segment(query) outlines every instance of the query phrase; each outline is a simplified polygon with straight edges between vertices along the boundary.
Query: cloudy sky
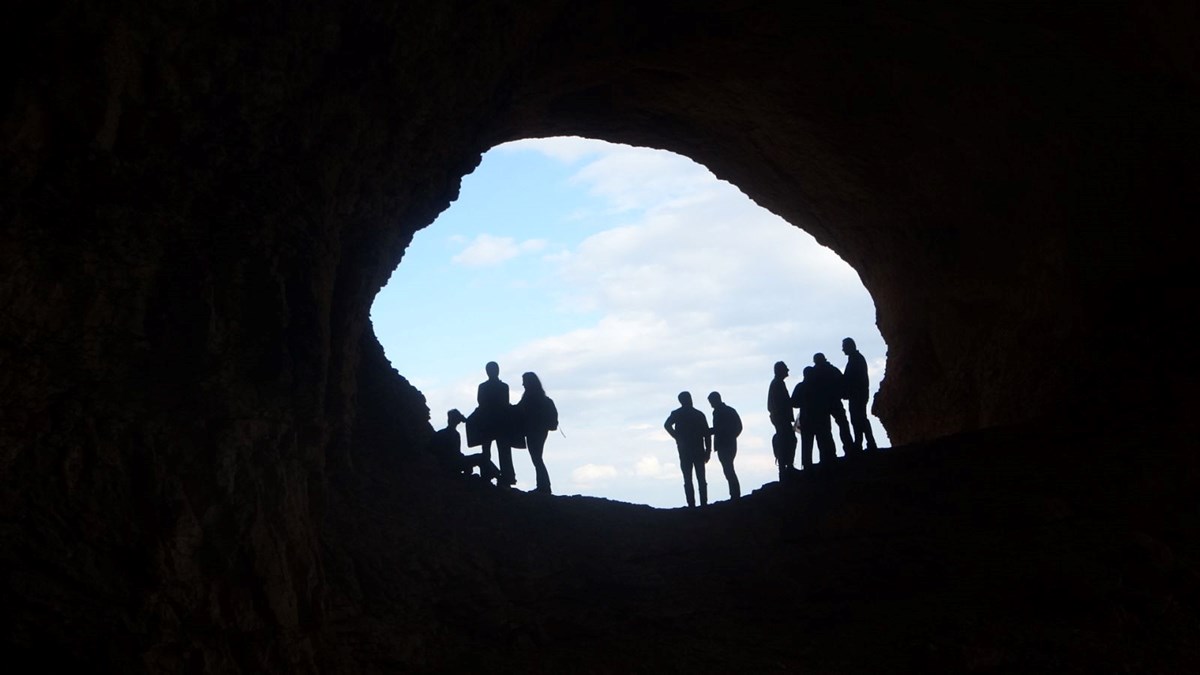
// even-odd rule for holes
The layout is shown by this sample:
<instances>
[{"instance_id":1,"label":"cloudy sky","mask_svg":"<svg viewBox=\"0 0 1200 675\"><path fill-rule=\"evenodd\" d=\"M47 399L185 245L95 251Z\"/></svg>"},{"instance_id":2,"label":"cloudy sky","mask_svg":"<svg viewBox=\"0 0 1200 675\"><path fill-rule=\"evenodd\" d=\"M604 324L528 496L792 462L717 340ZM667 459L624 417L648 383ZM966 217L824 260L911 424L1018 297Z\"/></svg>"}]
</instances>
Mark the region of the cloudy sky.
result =
<instances>
[{"instance_id":1,"label":"cloudy sky","mask_svg":"<svg viewBox=\"0 0 1200 675\"><path fill-rule=\"evenodd\" d=\"M545 458L555 493L589 495L673 508L685 503L675 445L662 426L680 391L688 390L711 422L707 394L715 389L744 419L736 467L745 494L776 478L765 404L774 361L785 360L793 372L789 388L818 350L842 369L841 338L854 337L869 363L873 393L883 375L886 347L875 326L875 307L854 270L799 229L759 207L736 188L689 159L663 151L575 138L550 138L510 142L489 151L476 171L463 179L460 198L416 238L371 311L375 329L393 365L426 395L435 427L440 428L450 407L471 413L486 361L496 360L516 402L521 394L521 372L536 371L560 411L560 429L547 440ZM728 499L727 485L715 456L708 466L710 500ZM526 450L513 451L519 489L532 489L534 473ZM888 446L886 430L872 417L877 441Z\"/></svg>"}]
</instances>

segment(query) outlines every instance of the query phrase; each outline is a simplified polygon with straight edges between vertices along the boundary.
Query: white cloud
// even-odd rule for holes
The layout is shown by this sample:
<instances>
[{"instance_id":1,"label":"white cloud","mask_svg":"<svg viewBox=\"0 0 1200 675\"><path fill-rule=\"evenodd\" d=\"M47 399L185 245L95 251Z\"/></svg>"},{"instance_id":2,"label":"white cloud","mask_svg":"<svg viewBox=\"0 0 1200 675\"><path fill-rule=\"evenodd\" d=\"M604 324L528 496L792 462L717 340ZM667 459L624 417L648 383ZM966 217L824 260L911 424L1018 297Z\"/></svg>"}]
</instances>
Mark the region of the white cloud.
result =
<instances>
[{"instance_id":1,"label":"white cloud","mask_svg":"<svg viewBox=\"0 0 1200 675\"><path fill-rule=\"evenodd\" d=\"M680 469L676 463L672 462L663 462L656 456L651 455L642 457L635 462L633 470L633 475L639 478L668 479L681 479Z\"/></svg>"},{"instance_id":2,"label":"white cloud","mask_svg":"<svg viewBox=\"0 0 1200 675\"><path fill-rule=\"evenodd\" d=\"M581 487L589 486L595 483L618 477L618 471L614 466L608 465L598 465L589 463L575 469L571 474L574 483Z\"/></svg>"},{"instance_id":3,"label":"white cloud","mask_svg":"<svg viewBox=\"0 0 1200 675\"><path fill-rule=\"evenodd\" d=\"M776 478L764 401L774 362L783 358L793 369L792 385L817 350L841 366L840 338L853 335L868 360L873 391L882 379L886 348L874 325L875 309L856 272L807 234L754 204L734 187L715 178L707 169L679 156L581 139L536 139L501 145L503 151L534 150L568 163L583 162L570 180L604 201L601 206L621 213L622 224L593 233L571 248L542 255L561 292L560 306L545 309L559 317L585 310L599 317L521 345L496 356L516 400L521 394L518 372L536 371L557 404L564 433L550 438L544 455L553 481L568 478L583 492L662 506L679 505L683 498L674 444L661 427L681 390L691 391L698 407L711 419L705 395L715 389L741 413L746 429L739 441L738 473L746 493ZM453 260L462 265L487 265L546 249L546 242L480 234ZM455 382L425 389L438 427L447 407L471 407L482 372L473 372ZM708 466L710 494L722 495L725 482L715 458ZM518 461L518 476L532 477L526 458ZM874 419L876 439L885 444L887 435Z\"/></svg>"},{"instance_id":4,"label":"white cloud","mask_svg":"<svg viewBox=\"0 0 1200 675\"><path fill-rule=\"evenodd\" d=\"M525 139L509 142L495 147L493 151L504 152L534 151L567 164L572 164L584 158L626 147L602 141L577 137L554 137L550 138Z\"/></svg>"},{"instance_id":5,"label":"white cloud","mask_svg":"<svg viewBox=\"0 0 1200 675\"><path fill-rule=\"evenodd\" d=\"M524 253L534 253L544 250L547 246L547 241L539 239L532 239L518 243L513 237L499 237L487 234L480 234L475 237L464 249L452 258L452 262L471 267L479 267L495 265L516 257Z\"/></svg>"}]
</instances>

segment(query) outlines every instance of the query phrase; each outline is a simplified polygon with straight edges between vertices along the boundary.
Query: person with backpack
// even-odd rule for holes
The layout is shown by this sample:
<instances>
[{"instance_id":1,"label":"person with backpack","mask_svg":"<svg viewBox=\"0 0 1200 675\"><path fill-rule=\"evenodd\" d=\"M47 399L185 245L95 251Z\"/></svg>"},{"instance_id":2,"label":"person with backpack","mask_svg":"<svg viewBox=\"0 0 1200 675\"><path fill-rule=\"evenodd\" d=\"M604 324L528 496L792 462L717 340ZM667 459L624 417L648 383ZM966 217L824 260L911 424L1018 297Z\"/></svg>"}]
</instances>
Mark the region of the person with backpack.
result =
<instances>
[{"instance_id":1,"label":"person with backpack","mask_svg":"<svg viewBox=\"0 0 1200 675\"><path fill-rule=\"evenodd\" d=\"M721 395L714 390L707 397L713 409L712 438L712 447L716 452L729 486L730 500L740 499L740 485L734 469L734 461L737 451L737 439L743 428L741 419L736 410L722 401Z\"/></svg>"},{"instance_id":2,"label":"person with backpack","mask_svg":"<svg viewBox=\"0 0 1200 675\"><path fill-rule=\"evenodd\" d=\"M516 407L530 456L535 469L536 479L535 493L551 494L550 481L543 457L544 446L549 432L558 429L558 413L553 400L547 396L539 377L534 372L525 372L522 376L524 391Z\"/></svg>"}]
</instances>

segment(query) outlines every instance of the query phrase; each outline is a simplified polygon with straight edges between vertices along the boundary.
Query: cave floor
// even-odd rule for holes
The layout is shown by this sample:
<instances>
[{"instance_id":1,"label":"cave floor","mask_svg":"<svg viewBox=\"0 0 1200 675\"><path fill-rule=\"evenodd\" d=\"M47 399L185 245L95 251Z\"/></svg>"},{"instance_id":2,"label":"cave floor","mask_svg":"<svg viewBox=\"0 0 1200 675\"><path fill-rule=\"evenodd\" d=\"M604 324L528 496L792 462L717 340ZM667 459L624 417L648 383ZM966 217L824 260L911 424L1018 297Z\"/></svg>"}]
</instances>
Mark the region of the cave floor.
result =
<instances>
[{"instance_id":1,"label":"cave floor","mask_svg":"<svg viewBox=\"0 0 1200 675\"><path fill-rule=\"evenodd\" d=\"M365 501L337 500L332 517L353 561L357 586L336 593L330 614L346 657L370 670L394 665L434 671L485 668L531 672L1195 672L1200 664L1200 585L1197 570L1200 512L1188 477L1163 440L1024 431L989 431L856 457L785 483L770 483L737 502L721 501L700 509L657 509L594 498L504 492L473 479L400 487L385 472L374 476ZM433 514L417 521L404 513Z\"/></svg>"}]
</instances>

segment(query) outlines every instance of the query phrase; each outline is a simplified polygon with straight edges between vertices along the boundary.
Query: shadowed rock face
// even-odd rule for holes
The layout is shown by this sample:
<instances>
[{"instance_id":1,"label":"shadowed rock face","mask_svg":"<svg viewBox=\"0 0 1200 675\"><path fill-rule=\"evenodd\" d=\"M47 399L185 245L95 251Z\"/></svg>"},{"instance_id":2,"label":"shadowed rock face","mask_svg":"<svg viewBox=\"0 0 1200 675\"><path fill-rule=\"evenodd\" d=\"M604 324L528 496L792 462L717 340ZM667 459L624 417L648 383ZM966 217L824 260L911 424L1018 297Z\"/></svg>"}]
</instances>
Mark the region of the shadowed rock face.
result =
<instances>
[{"instance_id":1,"label":"shadowed rock face","mask_svg":"<svg viewBox=\"0 0 1200 675\"><path fill-rule=\"evenodd\" d=\"M64 665L103 662L121 670L380 670L496 662L529 668L657 671L665 664L729 669L721 654L748 649L747 663L838 670L1051 668L1066 663L1194 667L1196 611L1195 373L1189 317L1198 303L1183 233L1197 211L1198 15L1190 3L912 12L869 3L852 8L754 3L519 3L445 3L206 4L166 10L154 3L19 2L7 24L0 228L0 554L9 651ZM416 230L432 222L488 147L513 138L573 134L673 150L696 159L848 260L874 297L890 357L875 409L897 444L916 444L893 459L789 491L778 486L700 520L592 501L499 495L440 480L418 452L430 430L423 398L389 366L369 326L369 307ZM992 469L1007 450L1031 463L1054 457L1044 481ZM897 575L885 594L841 569ZM891 494L908 520L893 520L867 494ZM921 443L976 430L986 441L943 441L936 453ZM691 591L708 583L720 615ZM854 646L886 633L869 659ZM1023 550L995 557L1017 531ZM1011 576L990 573L996 560L1015 562ZM999 490L1005 497L979 500L973 487ZM1151 437L1105 433L1131 424ZM797 510L816 515L792 533ZM895 622L870 618L874 602Z\"/></svg>"}]
</instances>

